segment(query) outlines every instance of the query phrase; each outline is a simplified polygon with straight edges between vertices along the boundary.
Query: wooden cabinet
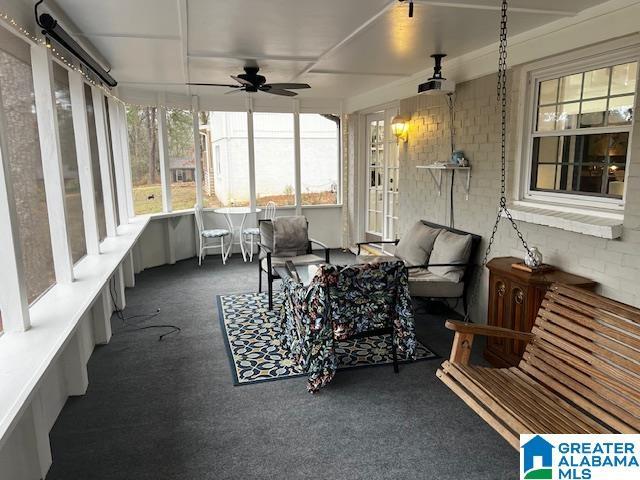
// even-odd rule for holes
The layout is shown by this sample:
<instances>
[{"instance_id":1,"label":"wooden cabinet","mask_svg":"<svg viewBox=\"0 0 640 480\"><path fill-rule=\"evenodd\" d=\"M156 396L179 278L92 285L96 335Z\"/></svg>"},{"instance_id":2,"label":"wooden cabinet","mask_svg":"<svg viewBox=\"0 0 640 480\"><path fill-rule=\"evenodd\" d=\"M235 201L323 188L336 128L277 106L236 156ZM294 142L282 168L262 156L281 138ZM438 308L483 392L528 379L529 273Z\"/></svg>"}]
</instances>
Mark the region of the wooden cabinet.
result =
<instances>
[{"instance_id":1,"label":"wooden cabinet","mask_svg":"<svg viewBox=\"0 0 640 480\"><path fill-rule=\"evenodd\" d=\"M511 268L511 264L521 261L514 257L497 257L488 262L487 267L490 272L489 285L488 324L525 332L530 332L547 289L551 283L558 282L577 286L588 289L595 289L596 283L589 279L558 270L542 273L529 273ZM488 337L484 357L495 367L508 367L517 365L523 355L526 344L520 341L500 338Z\"/></svg>"}]
</instances>

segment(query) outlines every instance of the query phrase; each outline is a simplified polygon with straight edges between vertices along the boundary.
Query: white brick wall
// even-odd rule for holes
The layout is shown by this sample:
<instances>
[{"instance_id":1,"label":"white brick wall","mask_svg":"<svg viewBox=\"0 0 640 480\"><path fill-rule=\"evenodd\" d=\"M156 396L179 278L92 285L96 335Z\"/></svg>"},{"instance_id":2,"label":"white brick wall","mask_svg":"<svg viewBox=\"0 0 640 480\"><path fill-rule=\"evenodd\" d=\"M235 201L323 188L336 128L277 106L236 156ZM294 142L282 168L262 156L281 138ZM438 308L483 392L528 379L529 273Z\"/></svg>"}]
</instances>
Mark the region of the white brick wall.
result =
<instances>
[{"instance_id":1,"label":"white brick wall","mask_svg":"<svg viewBox=\"0 0 640 480\"><path fill-rule=\"evenodd\" d=\"M600 284L599 291L603 295L640 307L640 121L636 123L628 181L623 238L618 240L608 240L538 225L519 222L519 226L530 245L539 247L547 262L567 271L594 279ZM456 88L456 148L464 151L472 166L469 201L465 201L463 175L457 174L454 185L455 227L482 235L483 239L482 252L490 235L497 210L500 186L500 115L496 94L496 76L492 75L460 84ZM450 174L443 181L442 196L438 196L434 183L427 171L415 169L419 165L448 160L450 151L448 110L444 97L420 96L401 101L401 113L411 117L409 140L401 166L400 182L401 200L400 234L404 233L417 219L426 219L444 224L448 224L448 193ZM508 148L509 153L507 173L509 197L515 163L516 139L520 134L515 123L515 107L520 95L516 90L521 69L517 68L510 72L509 92L510 104ZM524 251L508 221L503 218L491 256L513 255L522 258ZM488 274L485 270L482 279L478 305L474 309L474 321L485 322Z\"/></svg>"}]
</instances>

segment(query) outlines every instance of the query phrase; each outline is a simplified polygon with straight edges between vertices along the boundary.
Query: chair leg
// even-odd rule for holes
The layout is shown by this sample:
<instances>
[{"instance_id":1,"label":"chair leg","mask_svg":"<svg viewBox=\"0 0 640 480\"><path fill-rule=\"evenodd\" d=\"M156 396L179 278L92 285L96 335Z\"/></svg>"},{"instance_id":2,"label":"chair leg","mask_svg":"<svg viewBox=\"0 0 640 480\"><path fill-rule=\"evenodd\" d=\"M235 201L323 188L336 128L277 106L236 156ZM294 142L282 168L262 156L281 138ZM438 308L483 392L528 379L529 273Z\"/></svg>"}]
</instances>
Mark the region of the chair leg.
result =
<instances>
[{"instance_id":1,"label":"chair leg","mask_svg":"<svg viewBox=\"0 0 640 480\"><path fill-rule=\"evenodd\" d=\"M268 280L268 308L269 310L273 310L273 277L271 271L267 272Z\"/></svg>"},{"instance_id":2,"label":"chair leg","mask_svg":"<svg viewBox=\"0 0 640 480\"><path fill-rule=\"evenodd\" d=\"M258 260L259 281L259 286L258 293L262 293L262 274L261 263L259 259Z\"/></svg>"},{"instance_id":3,"label":"chair leg","mask_svg":"<svg viewBox=\"0 0 640 480\"><path fill-rule=\"evenodd\" d=\"M240 232L240 242L241 252L243 259L244 263L245 262L247 261L246 256L247 255L246 252L245 245L246 237L244 233Z\"/></svg>"},{"instance_id":4,"label":"chair leg","mask_svg":"<svg viewBox=\"0 0 640 480\"><path fill-rule=\"evenodd\" d=\"M201 266L202 262L203 243L202 236L200 236L199 243L199 249L198 258L199 260L198 265Z\"/></svg>"},{"instance_id":5,"label":"chair leg","mask_svg":"<svg viewBox=\"0 0 640 480\"><path fill-rule=\"evenodd\" d=\"M222 236L221 238L220 236L221 246L220 244L221 251L221 255L223 263L224 266L226 263L226 259L224 241L224 236Z\"/></svg>"},{"instance_id":6,"label":"chair leg","mask_svg":"<svg viewBox=\"0 0 640 480\"><path fill-rule=\"evenodd\" d=\"M250 248L249 261L252 262L254 253L254 237L252 234L250 237Z\"/></svg>"},{"instance_id":7,"label":"chair leg","mask_svg":"<svg viewBox=\"0 0 640 480\"><path fill-rule=\"evenodd\" d=\"M398 361L397 356L397 348L395 342L395 337L394 333L391 334L392 350L394 373L399 373Z\"/></svg>"}]
</instances>

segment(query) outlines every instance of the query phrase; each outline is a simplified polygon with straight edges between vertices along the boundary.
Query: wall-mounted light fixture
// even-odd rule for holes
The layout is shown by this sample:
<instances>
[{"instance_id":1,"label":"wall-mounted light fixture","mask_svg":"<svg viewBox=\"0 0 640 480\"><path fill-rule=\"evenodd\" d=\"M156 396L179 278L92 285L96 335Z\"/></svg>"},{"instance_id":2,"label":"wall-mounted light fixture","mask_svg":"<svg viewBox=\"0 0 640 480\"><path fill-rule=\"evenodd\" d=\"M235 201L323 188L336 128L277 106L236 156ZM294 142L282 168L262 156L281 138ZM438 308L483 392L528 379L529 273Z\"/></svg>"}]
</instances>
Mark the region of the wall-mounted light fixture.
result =
<instances>
[{"instance_id":1,"label":"wall-mounted light fixture","mask_svg":"<svg viewBox=\"0 0 640 480\"><path fill-rule=\"evenodd\" d=\"M394 136L396 137L397 141L402 140L406 143L408 139L409 121L405 116L397 115L392 118L391 123L391 129Z\"/></svg>"}]
</instances>

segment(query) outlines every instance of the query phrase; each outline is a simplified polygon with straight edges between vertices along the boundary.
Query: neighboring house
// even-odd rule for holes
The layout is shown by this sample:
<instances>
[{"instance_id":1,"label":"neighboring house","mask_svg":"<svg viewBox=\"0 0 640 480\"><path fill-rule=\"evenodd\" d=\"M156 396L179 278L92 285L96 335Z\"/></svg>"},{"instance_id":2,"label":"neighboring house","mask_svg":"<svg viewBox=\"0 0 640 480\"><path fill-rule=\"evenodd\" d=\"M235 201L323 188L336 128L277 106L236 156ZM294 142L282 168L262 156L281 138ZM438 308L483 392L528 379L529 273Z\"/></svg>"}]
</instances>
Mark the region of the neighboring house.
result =
<instances>
[{"instance_id":1,"label":"neighboring house","mask_svg":"<svg viewBox=\"0 0 640 480\"><path fill-rule=\"evenodd\" d=\"M195 182L195 159L192 151L190 155L183 157L170 157L170 175L172 183L187 182Z\"/></svg>"},{"instance_id":2,"label":"neighboring house","mask_svg":"<svg viewBox=\"0 0 640 480\"><path fill-rule=\"evenodd\" d=\"M207 160L204 170L205 185L204 190L215 194L223 204L244 203L249 202L249 160L246 112L211 112L208 128L201 128L201 134L205 134L209 141L206 148ZM272 118L260 121L254 120L254 132L255 164L258 196L279 195L287 194L294 189L294 144L291 120L281 114L274 114ZM301 118L301 156L302 162L301 179L302 193L332 191L337 191L339 172L339 141L336 128L319 115Z\"/></svg>"}]
</instances>

